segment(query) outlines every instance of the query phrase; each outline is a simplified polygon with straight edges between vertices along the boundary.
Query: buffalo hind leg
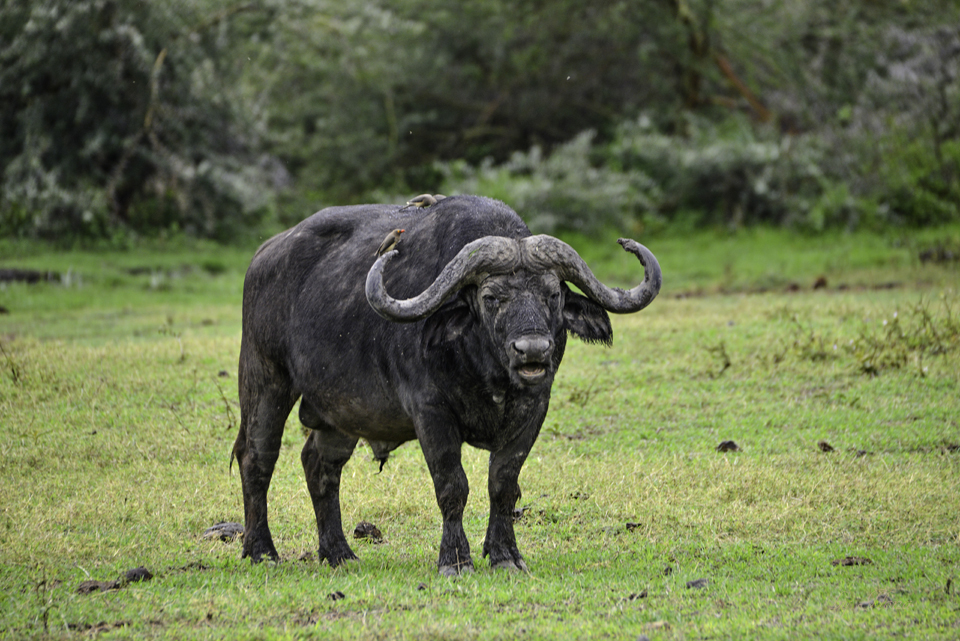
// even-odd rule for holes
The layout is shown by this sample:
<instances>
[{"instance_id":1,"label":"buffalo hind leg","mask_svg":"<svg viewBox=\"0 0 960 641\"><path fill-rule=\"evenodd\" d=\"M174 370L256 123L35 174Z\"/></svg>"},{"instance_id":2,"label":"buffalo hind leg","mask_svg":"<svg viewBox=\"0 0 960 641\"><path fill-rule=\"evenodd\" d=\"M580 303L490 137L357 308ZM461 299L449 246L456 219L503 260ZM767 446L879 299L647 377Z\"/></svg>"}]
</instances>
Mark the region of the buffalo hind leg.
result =
<instances>
[{"instance_id":1,"label":"buffalo hind leg","mask_svg":"<svg viewBox=\"0 0 960 641\"><path fill-rule=\"evenodd\" d=\"M304 421L307 426L313 428L302 450L301 460L315 513L319 540L318 561L327 560L332 568L346 561L358 559L347 543L342 527L339 491L342 469L352 454L358 439L344 434L331 427L317 423L312 425ZM301 418L305 418L304 403L301 407Z\"/></svg>"},{"instance_id":2,"label":"buffalo hind leg","mask_svg":"<svg viewBox=\"0 0 960 641\"><path fill-rule=\"evenodd\" d=\"M267 495L275 465L278 458L285 421L296 400L296 396L288 386L264 385L262 380L252 380L248 373L241 367L240 384L241 423L233 451L239 465L242 485L245 519L242 558L250 557L253 562L259 562L265 557L275 560L279 559L268 525L267 506ZM255 389L258 383L262 389Z\"/></svg>"}]
</instances>

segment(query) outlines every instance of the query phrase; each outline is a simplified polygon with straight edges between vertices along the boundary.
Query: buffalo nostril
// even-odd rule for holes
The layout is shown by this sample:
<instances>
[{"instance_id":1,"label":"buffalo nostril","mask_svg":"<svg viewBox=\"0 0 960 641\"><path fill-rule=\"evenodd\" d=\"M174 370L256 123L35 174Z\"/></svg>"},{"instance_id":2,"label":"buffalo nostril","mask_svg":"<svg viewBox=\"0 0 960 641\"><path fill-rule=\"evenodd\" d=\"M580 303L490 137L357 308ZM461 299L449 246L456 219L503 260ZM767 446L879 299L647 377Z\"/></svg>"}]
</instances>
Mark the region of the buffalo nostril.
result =
<instances>
[{"instance_id":1,"label":"buffalo nostril","mask_svg":"<svg viewBox=\"0 0 960 641\"><path fill-rule=\"evenodd\" d=\"M553 348L553 341L542 338L522 338L512 342L512 347L519 355L534 359L541 359Z\"/></svg>"},{"instance_id":2,"label":"buffalo nostril","mask_svg":"<svg viewBox=\"0 0 960 641\"><path fill-rule=\"evenodd\" d=\"M513 342L512 347L517 353L522 355L527 353L530 348L530 341L526 339L520 339Z\"/></svg>"}]
</instances>

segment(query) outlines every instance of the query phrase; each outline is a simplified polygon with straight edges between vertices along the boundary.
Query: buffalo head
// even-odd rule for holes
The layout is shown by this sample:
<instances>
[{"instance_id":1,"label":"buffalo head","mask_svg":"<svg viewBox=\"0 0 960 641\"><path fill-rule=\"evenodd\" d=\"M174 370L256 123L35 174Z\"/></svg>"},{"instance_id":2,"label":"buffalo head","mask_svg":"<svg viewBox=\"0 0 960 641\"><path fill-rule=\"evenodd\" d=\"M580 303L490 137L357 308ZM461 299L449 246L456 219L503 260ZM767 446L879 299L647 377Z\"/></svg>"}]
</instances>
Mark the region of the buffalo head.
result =
<instances>
[{"instance_id":1,"label":"buffalo head","mask_svg":"<svg viewBox=\"0 0 960 641\"><path fill-rule=\"evenodd\" d=\"M627 291L603 285L572 247L554 237L539 235L519 239L493 236L484 237L465 245L421 294L405 300L394 299L387 293L382 274L397 253L396 249L379 258L368 272L365 288L368 303L383 318L397 322L414 322L430 317L458 293L459 314L447 315L441 329L444 336L457 335L469 322L478 322L486 334L498 360L516 386L527 387L551 384L562 354L562 332L569 331L587 341L609 344L613 334L606 312L631 313L645 308L658 293L661 285L660 267L652 252L629 238L618 240L624 249L637 256L645 270L644 282ZM586 297L571 291L566 282L572 283L586 293Z\"/></svg>"}]
</instances>

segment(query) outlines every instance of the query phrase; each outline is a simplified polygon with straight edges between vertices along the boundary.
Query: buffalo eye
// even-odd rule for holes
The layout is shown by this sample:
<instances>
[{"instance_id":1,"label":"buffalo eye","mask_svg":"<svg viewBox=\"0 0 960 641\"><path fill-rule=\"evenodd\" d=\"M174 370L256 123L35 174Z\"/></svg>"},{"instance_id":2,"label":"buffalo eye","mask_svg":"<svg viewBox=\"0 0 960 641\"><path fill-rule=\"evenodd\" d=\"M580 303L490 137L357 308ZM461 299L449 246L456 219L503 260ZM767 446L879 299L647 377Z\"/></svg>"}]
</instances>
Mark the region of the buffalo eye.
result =
<instances>
[{"instance_id":1,"label":"buffalo eye","mask_svg":"<svg viewBox=\"0 0 960 641\"><path fill-rule=\"evenodd\" d=\"M485 307L489 310L496 310L500 304L500 300L495 296L487 294L483 296L483 300Z\"/></svg>"}]
</instances>

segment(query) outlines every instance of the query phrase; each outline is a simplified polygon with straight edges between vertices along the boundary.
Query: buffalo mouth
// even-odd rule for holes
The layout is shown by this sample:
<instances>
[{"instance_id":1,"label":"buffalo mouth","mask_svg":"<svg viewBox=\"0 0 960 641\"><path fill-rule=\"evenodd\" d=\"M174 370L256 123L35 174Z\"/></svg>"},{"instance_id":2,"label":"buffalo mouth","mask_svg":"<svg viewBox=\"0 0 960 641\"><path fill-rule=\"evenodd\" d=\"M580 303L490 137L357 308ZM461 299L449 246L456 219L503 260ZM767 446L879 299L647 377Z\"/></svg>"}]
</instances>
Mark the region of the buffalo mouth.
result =
<instances>
[{"instance_id":1,"label":"buffalo mouth","mask_svg":"<svg viewBox=\"0 0 960 641\"><path fill-rule=\"evenodd\" d=\"M516 368L517 373L523 382L536 383L543 379L546 375L546 368L543 364L535 363L527 363Z\"/></svg>"}]
</instances>

